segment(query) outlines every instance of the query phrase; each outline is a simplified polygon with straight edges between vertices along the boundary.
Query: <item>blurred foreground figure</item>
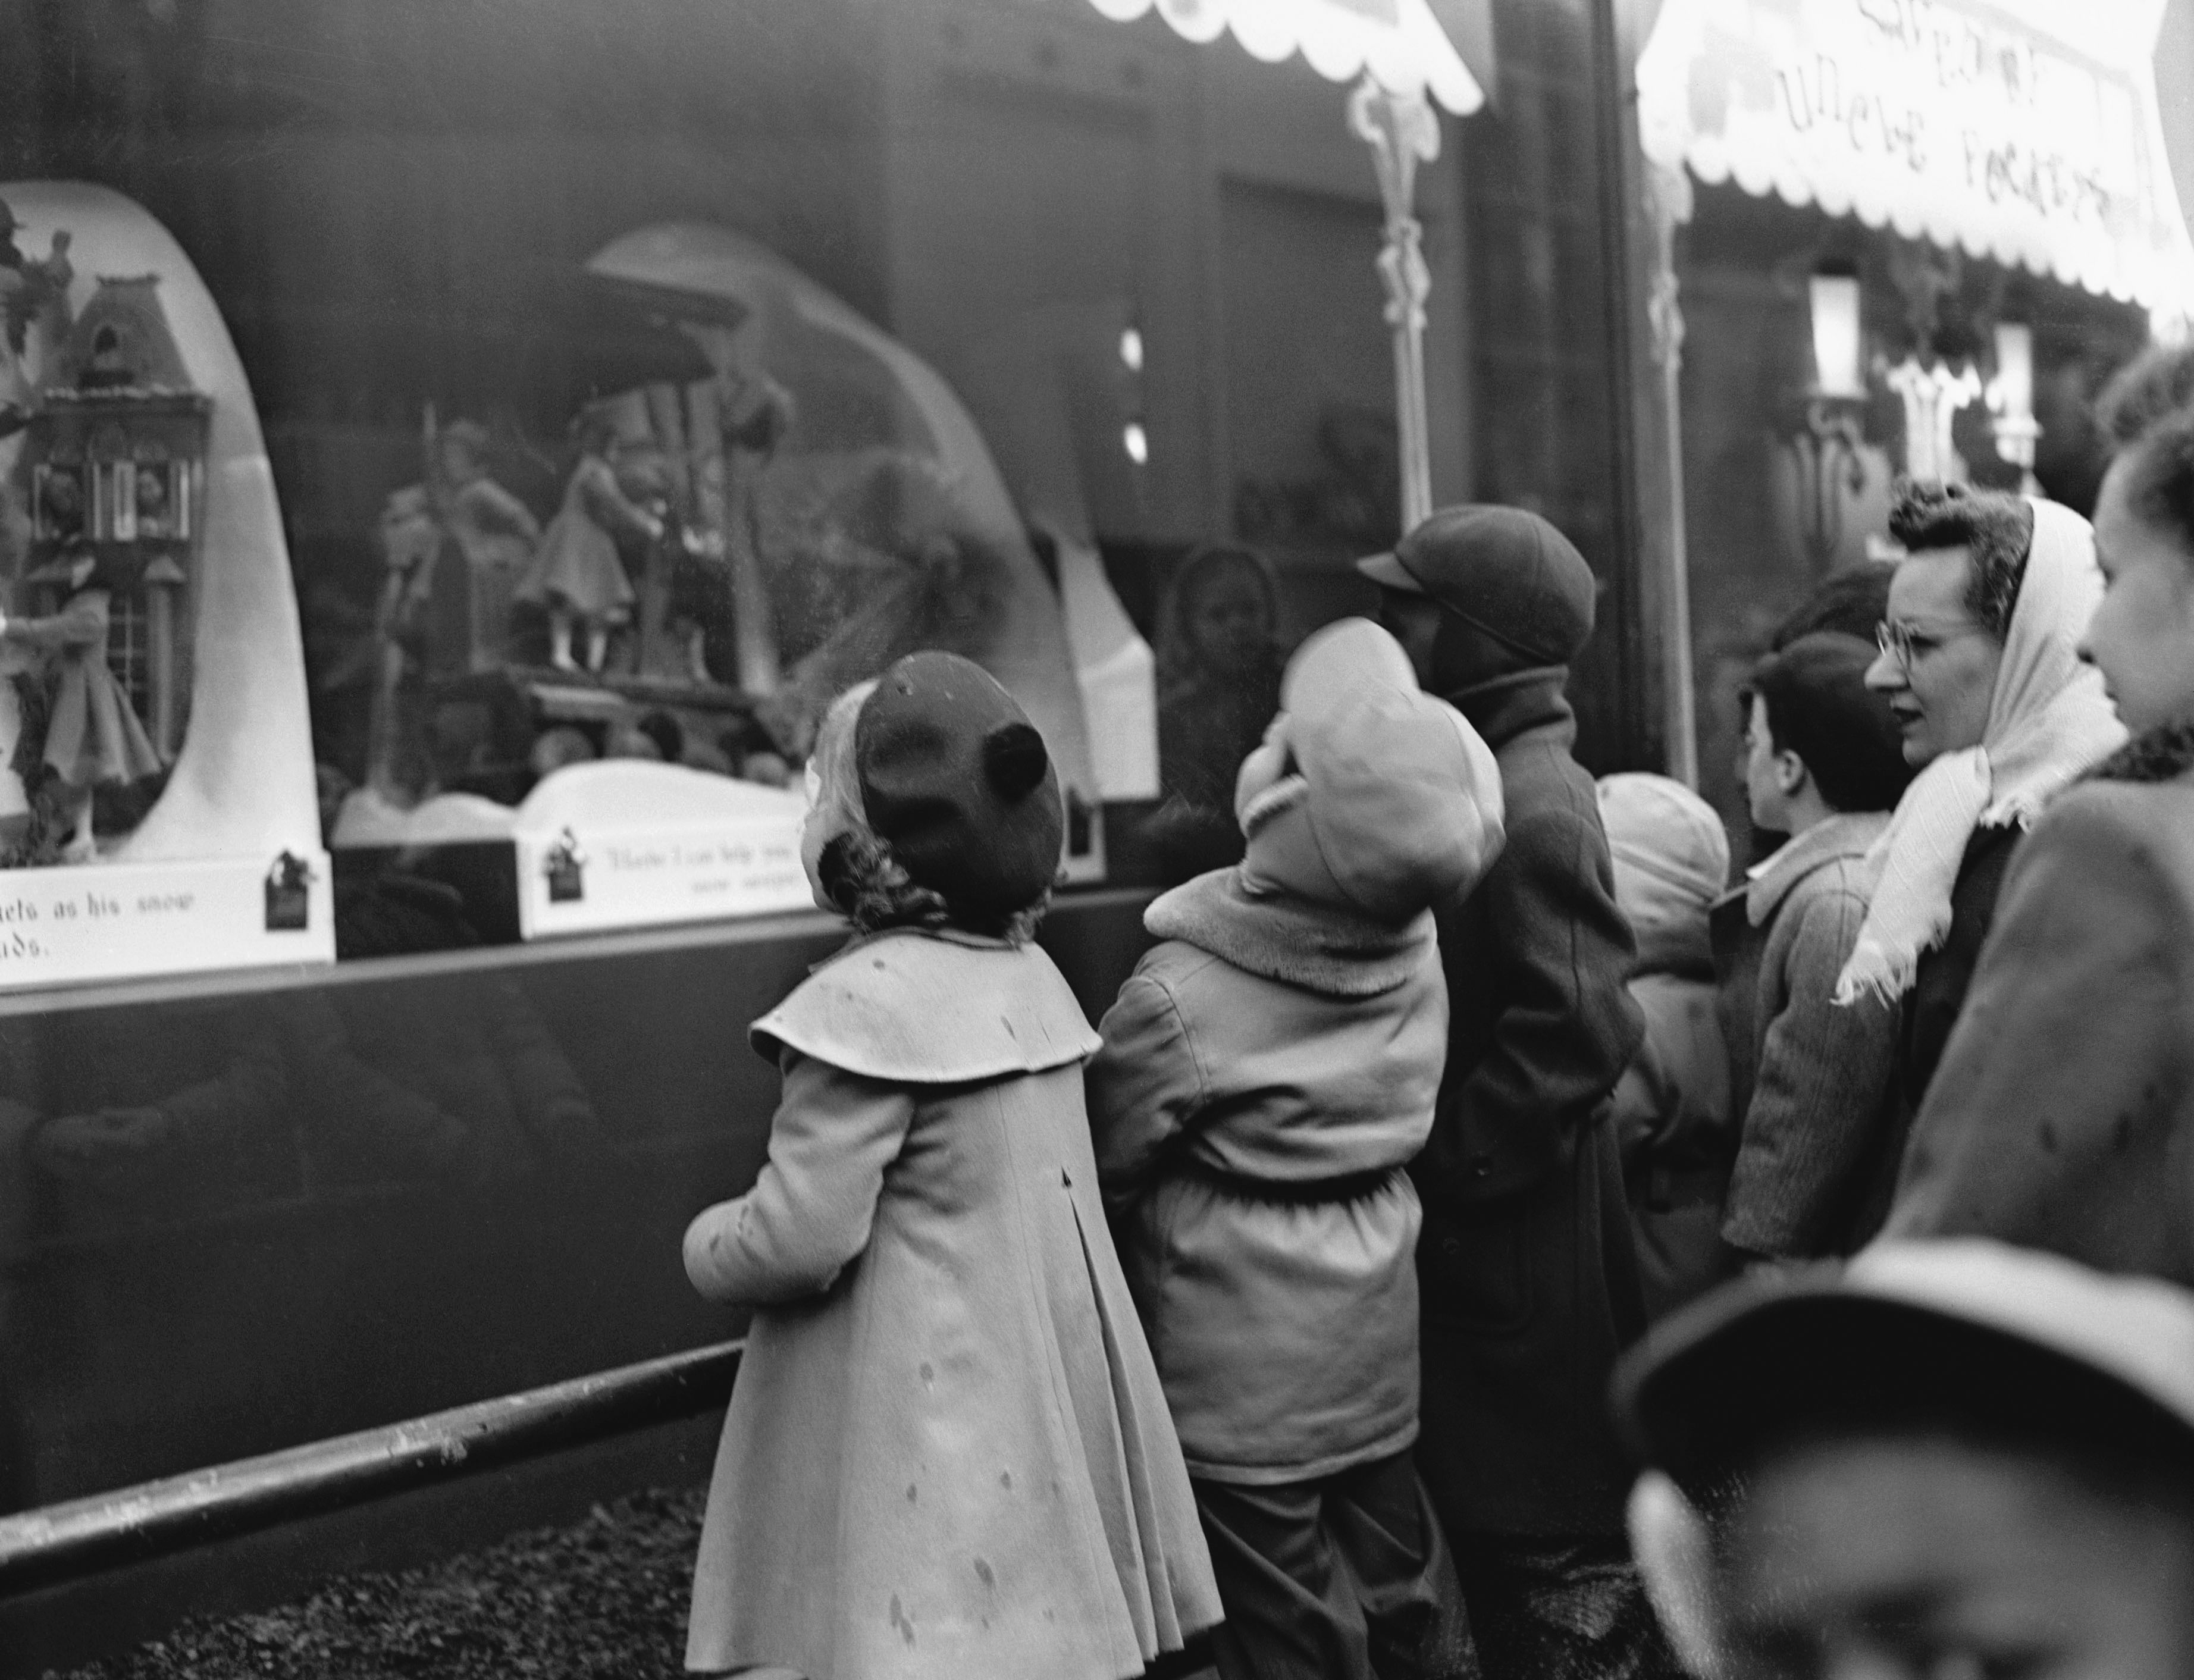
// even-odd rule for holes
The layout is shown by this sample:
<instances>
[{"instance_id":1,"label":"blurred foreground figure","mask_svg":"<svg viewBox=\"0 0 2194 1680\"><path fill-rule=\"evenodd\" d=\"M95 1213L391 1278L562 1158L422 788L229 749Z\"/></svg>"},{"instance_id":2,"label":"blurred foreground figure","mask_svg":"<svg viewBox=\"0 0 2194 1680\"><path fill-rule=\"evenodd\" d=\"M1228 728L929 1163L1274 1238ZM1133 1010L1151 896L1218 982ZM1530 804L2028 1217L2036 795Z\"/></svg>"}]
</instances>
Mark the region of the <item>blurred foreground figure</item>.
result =
<instances>
[{"instance_id":1,"label":"blurred foreground figure","mask_svg":"<svg viewBox=\"0 0 2194 1680\"><path fill-rule=\"evenodd\" d=\"M1840 1272L1827 1269L1724 1290L1663 1326L1618 1374L1617 1408L1649 1468L1632 1499L1640 1560L1675 1643L1697 1674L1814 1680L2086 1676L2151 1680L2194 1674L2194 1294L2154 1281L2107 1277L2055 1257L1970 1240L1877 1243Z\"/></svg>"}]
</instances>

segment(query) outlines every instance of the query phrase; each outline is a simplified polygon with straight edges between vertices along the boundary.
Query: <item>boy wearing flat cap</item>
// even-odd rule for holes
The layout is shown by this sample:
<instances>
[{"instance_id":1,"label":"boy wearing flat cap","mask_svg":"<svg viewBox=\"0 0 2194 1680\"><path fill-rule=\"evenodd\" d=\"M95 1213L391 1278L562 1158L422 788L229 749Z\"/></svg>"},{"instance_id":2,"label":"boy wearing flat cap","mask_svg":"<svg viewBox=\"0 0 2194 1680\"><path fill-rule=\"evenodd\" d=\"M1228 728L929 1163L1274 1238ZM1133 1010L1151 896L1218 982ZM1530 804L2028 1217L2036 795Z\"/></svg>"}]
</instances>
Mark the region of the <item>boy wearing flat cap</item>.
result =
<instances>
[{"instance_id":1,"label":"boy wearing flat cap","mask_svg":"<svg viewBox=\"0 0 2194 1680\"><path fill-rule=\"evenodd\" d=\"M2157 1281L2109 1276L2051 1255L1972 1239L1878 1242L1850 1262L1733 1285L1668 1321L1623 1364L1616 1399L1627 1433L1647 1470L1632 1504L1641 1562L1685 1666L1709 1680L1933 1680L1936 1677L2173 1680L2194 1673L2194 1294Z\"/></svg>"},{"instance_id":2,"label":"boy wearing flat cap","mask_svg":"<svg viewBox=\"0 0 2194 1680\"><path fill-rule=\"evenodd\" d=\"M1389 553L1358 564L1382 588L1382 616L1407 649L1424 687L1460 709L1496 753L1506 800L1508 846L1482 881L1437 910L1451 1012L1447 1058L1429 1143L1411 1169L1426 1210L1419 1246L1423 1404L1418 1461L1454 1550L1486 1674L1497 1680L1576 1672L1611 1677L1646 1671L1664 1660L1622 1539L1625 1465L1600 1400L1617 1350L1643 1329L1645 1314L1608 1098L1642 1039L1642 1017L1627 987L1635 945L1619 907L1593 779L1571 757L1576 724L1564 693L1569 667L1593 630L1596 582L1582 556L1543 518L1508 507L1460 506L1435 512Z\"/></svg>"}]
</instances>

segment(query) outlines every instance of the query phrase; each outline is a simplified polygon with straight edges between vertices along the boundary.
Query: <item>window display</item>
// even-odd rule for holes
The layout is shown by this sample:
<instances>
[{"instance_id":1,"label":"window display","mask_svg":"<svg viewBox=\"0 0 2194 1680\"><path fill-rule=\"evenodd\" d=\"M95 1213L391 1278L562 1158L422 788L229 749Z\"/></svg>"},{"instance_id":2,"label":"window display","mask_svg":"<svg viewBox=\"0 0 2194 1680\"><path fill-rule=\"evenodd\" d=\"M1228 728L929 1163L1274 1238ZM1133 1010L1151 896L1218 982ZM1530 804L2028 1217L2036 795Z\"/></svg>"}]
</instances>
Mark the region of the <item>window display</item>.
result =
<instances>
[{"instance_id":1,"label":"window display","mask_svg":"<svg viewBox=\"0 0 2194 1680\"><path fill-rule=\"evenodd\" d=\"M0 550L9 593L0 623L0 865L7 868L0 989L130 974L332 958L327 864L314 830L302 652L286 554L250 393L215 304L173 238L137 204L99 186L27 182L0 186L0 288L6 343L0 358Z\"/></svg>"},{"instance_id":2,"label":"window display","mask_svg":"<svg viewBox=\"0 0 2194 1680\"><path fill-rule=\"evenodd\" d=\"M935 372L773 252L727 227L691 221L641 228L612 241L584 265L585 330L560 456L521 434L513 446L558 461L565 474L557 506L543 518L497 479L491 432L477 420L422 415L421 481L393 489L378 519L385 576L372 629L374 679L365 783L342 800L332 834L339 849L505 838L514 841L521 936L795 908L809 902L794 847L802 800L784 789L830 699L913 648L941 647L974 657L1009 685L1055 748L1071 813L1065 866L1088 878L1100 870L1088 732L1061 610L974 423Z\"/></svg>"}]
</instances>

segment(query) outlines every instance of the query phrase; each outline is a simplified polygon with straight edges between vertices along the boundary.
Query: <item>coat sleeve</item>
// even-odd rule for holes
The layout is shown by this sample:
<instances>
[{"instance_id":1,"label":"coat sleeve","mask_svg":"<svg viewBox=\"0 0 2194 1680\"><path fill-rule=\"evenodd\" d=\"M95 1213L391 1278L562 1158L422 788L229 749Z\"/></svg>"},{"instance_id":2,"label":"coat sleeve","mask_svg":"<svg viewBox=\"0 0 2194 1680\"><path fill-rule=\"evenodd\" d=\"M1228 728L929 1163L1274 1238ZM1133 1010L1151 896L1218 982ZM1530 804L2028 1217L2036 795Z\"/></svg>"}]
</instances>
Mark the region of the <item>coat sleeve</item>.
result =
<instances>
[{"instance_id":1,"label":"coat sleeve","mask_svg":"<svg viewBox=\"0 0 2194 1680\"><path fill-rule=\"evenodd\" d=\"M1135 1201L1153 1178L1168 1147L1183 1134L1204 1102L1205 1084L1187 1028L1169 989L1140 969L1130 976L1099 1026L1103 1044L1086 1071L1086 1093L1101 1189L1115 1208Z\"/></svg>"},{"instance_id":2,"label":"coat sleeve","mask_svg":"<svg viewBox=\"0 0 2194 1680\"><path fill-rule=\"evenodd\" d=\"M1644 1035L1642 1016L1626 984L1636 949L1632 932L1614 897L1611 869L1588 786L1581 810L1573 802L1512 817L1503 856L1475 890L1485 895L1491 947L1482 957L1496 969L1494 992L1502 1001L1486 1052L1443 1107L1442 1127L1462 1158L1445 1161L1442 1188L1457 1201L1480 1202L1522 1193L1536 1186L1571 1161L1582 1131L1627 1069ZM1448 955L1447 961L1475 960L1476 953Z\"/></svg>"},{"instance_id":3,"label":"coat sleeve","mask_svg":"<svg viewBox=\"0 0 2194 1680\"><path fill-rule=\"evenodd\" d=\"M1766 1029L1726 1208L1722 1235L1731 1244L1751 1254L1789 1259L1814 1258L1835 1251L1849 1239L1836 1225L1852 1208L1883 1143L1887 1092L1895 1070L1898 1009L1869 995L1842 1007L1832 1001L1837 978L1864 920L1865 904L1856 894L1839 889L1815 893L1790 908L1799 920L1776 976L1784 1002Z\"/></svg>"},{"instance_id":4,"label":"coat sleeve","mask_svg":"<svg viewBox=\"0 0 2194 1680\"><path fill-rule=\"evenodd\" d=\"M787 1047L782 1059L783 1095L772 1124L767 1160L750 1192L704 1210L689 1225L682 1246L686 1274L697 1291L714 1300L746 1305L774 1304L824 1292L868 1244L885 1173L899 1152L916 1111L913 1094L905 1086L864 1078Z\"/></svg>"},{"instance_id":5,"label":"coat sleeve","mask_svg":"<svg viewBox=\"0 0 2194 1680\"><path fill-rule=\"evenodd\" d=\"M2187 886L2105 788L2072 792L2049 812L2015 857L1965 1006L1915 1122L1885 1235L1901 1238L1984 1235L2122 1270L2194 1266L2186 1230L2194 1190L2183 1181L2185 1141L2171 1134L2190 1080L2187 954L2194 943Z\"/></svg>"}]
</instances>

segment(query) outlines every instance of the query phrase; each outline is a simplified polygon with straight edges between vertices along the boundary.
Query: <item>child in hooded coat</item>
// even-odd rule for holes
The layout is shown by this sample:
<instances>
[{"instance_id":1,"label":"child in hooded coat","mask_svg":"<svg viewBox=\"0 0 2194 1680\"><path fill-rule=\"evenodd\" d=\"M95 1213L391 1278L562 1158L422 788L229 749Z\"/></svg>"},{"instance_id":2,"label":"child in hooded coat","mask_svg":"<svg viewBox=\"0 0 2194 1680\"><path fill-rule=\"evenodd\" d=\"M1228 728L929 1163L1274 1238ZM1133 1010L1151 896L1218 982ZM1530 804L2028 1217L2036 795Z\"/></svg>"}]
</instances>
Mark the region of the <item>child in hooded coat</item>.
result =
<instances>
[{"instance_id":1,"label":"child in hooded coat","mask_svg":"<svg viewBox=\"0 0 2194 1680\"><path fill-rule=\"evenodd\" d=\"M1729 1054L1721 1027L1710 929L1711 909L1726 884L1730 862L1727 836L1714 808L1684 784L1658 775L1627 772L1599 778L1595 791L1611 857L1616 899L1636 936L1637 956L1628 984L1646 1022L1644 1039L1614 1092L1612 1121L1622 1156L1647 1313L1656 1320L1736 1273L1736 1260L1720 1236L1724 1204L1737 1148Z\"/></svg>"},{"instance_id":2,"label":"child in hooded coat","mask_svg":"<svg viewBox=\"0 0 2194 1680\"><path fill-rule=\"evenodd\" d=\"M1319 632L1289 662L1278 717L1240 771L1234 802L1248 850L1240 866L1202 875L1153 903L1145 924L1157 938L1106 1016L1088 1081L1101 1181L1123 1228L1122 1253L1188 1462L1227 1616L1213 1644L1224 1680L1475 1675L1475 1662L1450 1562L1410 1457L1418 1416L1417 1196L1405 1168L1429 1132L1447 1045L1445 987L1429 906L1473 885L1502 846L1502 793L1493 755L1456 711L1419 692L1405 653L1383 629L1358 619Z\"/></svg>"},{"instance_id":3,"label":"child in hooded coat","mask_svg":"<svg viewBox=\"0 0 2194 1680\"><path fill-rule=\"evenodd\" d=\"M705 1296L756 1309L725 1425L697 1561L686 1666L710 1673L782 1666L813 1680L1123 1680L1219 1619L1217 1595L1173 1425L1105 1221L1083 1105L1081 1064L1098 1043L1064 978L1028 936L1059 868L1063 807L1042 738L1000 685L965 658L925 651L834 704L818 739L801 855L820 903L849 915L858 936L751 1029L755 1048L780 1064L784 1087L765 1165L751 1192L700 1213L684 1241L687 1276Z\"/></svg>"}]
</instances>

